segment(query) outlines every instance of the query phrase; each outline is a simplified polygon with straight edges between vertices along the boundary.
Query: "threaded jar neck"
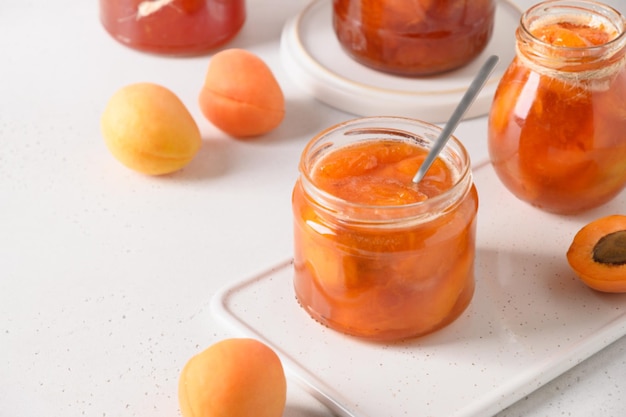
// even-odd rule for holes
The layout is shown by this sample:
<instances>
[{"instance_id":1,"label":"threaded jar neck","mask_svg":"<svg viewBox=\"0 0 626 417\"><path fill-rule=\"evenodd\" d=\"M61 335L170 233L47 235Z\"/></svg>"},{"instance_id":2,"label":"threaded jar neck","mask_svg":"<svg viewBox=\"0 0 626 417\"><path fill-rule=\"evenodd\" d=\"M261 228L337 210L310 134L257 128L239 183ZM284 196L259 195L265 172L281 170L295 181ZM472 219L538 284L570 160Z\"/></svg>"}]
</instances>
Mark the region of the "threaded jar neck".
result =
<instances>
[{"instance_id":1,"label":"threaded jar neck","mask_svg":"<svg viewBox=\"0 0 626 417\"><path fill-rule=\"evenodd\" d=\"M626 19L616 10L609 6L591 0L548 0L533 6L522 15L516 34L517 57L526 66L538 73L574 83L589 81L600 81L617 73L626 64ZM536 36L538 30L552 25L560 25L572 27L587 27L606 33L608 42L589 46L569 46L555 45Z\"/></svg>"},{"instance_id":2,"label":"threaded jar neck","mask_svg":"<svg viewBox=\"0 0 626 417\"><path fill-rule=\"evenodd\" d=\"M317 162L326 154L342 147L361 142L386 140L410 142L429 150L441 130L438 126L407 118L397 117L366 117L346 122L330 128L322 132L309 143L302 154L300 162L300 182L306 197L313 207L340 222L356 225L390 227L404 227L428 221L454 209L462 202L473 185L469 155L464 147L455 137L451 137L448 143L440 155L450 169L454 179L452 187L435 196L420 202L397 205L376 205L351 202L331 194L317 186L313 175Z\"/></svg>"}]
</instances>

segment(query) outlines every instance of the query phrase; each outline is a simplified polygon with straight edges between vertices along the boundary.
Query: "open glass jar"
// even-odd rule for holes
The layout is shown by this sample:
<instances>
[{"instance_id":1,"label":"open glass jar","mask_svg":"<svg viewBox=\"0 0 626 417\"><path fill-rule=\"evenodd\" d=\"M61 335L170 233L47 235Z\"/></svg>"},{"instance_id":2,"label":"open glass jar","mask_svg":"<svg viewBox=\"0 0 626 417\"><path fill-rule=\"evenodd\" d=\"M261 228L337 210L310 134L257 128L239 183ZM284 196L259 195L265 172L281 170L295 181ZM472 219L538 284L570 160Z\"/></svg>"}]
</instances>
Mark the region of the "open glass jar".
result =
<instances>
[{"instance_id":1,"label":"open glass jar","mask_svg":"<svg viewBox=\"0 0 626 417\"><path fill-rule=\"evenodd\" d=\"M475 233L478 198L472 179L469 157L461 143L453 136L420 184L412 184L412 178L440 131L439 127L411 119L391 117L367 117L346 122L325 130L311 140L303 152L300 163L300 174L293 191L294 236L294 289L300 304L314 319L335 330L368 339L390 341L427 334L445 326L457 318L470 303L474 290Z\"/></svg>"},{"instance_id":2,"label":"open glass jar","mask_svg":"<svg viewBox=\"0 0 626 417\"><path fill-rule=\"evenodd\" d=\"M203 53L222 45L235 36L244 24L246 15L245 0L100 0L100 18L104 27L113 38L125 45L135 49L147 52L171 55L191 55Z\"/></svg>"},{"instance_id":3,"label":"open glass jar","mask_svg":"<svg viewBox=\"0 0 626 417\"><path fill-rule=\"evenodd\" d=\"M338 40L345 51L358 62L377 70L408 76L419 76L439 73L457 68L469 63L485 49L492 35L494 23L495 0L333 0L333 27Z\"/></svg>"},{"instance_id":4,"label":"open glass jar","mask_svg":"<svg viewBox=\"0 0 626 417\"><path fill-rule=\"evenodd\" d=\"M578 212L602 205L618 194L626 184L626 19L615 10L598 2L582 0L554 0L537 4L524 13L516 33L517 55L501 79L493 100L488 123L489 152L495 171L506 187L518 198L546 211L565 214Z\"/></svg>"}]
</instances>

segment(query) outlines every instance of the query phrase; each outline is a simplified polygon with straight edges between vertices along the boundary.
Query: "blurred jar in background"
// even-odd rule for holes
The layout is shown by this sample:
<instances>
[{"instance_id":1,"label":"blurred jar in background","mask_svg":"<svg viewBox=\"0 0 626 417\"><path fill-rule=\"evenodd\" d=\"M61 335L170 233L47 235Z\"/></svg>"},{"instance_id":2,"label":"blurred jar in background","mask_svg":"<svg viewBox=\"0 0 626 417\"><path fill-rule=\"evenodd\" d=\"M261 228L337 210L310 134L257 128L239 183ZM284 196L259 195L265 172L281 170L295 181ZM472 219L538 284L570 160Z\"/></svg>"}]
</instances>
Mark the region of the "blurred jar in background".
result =
<instances>
[{"instance_id":1,"label":"blurred jar in background","mask_svg":"<svg viewBox=\"0 0 626 417\"><path fill-rule=\"evenodd\" d=\"M505 186L518 198L546 211L565 214L578 212L599 206L609 201L623 189L626 181L626 19L615 10L598 2L580 0L555 0L537 4L525 12L517 32L517 55L501 79L491 107L488 128L490 158L495 170Z\"/></svg>"},{"instance_id":2,"label":"blurred jar in background","mask_svg":"<svg viewBox=\"0 0 626 417\"><path fill-rule=\"evenodd\" d=\"M169 55L194 55L209 51L227 42L237 34L245 22L246 15L245 0L100 0L100 18L103 25L110 35L122 44L141 51Z\"/></svg>"},{"instance_id":3,"label":"blurred jar in background","mask_svg":"<svg viewBox=\"0 0 626 417\"><path fill-rule=\"evenodd\" d=\"M435 74L461 67L469 63L483 51L491 38L494 24L495 0L333 0L333 25L335 33L344 50L354 59L362 64L381 71L409 76L415 76Z\"/></svg>"}]
</instances>

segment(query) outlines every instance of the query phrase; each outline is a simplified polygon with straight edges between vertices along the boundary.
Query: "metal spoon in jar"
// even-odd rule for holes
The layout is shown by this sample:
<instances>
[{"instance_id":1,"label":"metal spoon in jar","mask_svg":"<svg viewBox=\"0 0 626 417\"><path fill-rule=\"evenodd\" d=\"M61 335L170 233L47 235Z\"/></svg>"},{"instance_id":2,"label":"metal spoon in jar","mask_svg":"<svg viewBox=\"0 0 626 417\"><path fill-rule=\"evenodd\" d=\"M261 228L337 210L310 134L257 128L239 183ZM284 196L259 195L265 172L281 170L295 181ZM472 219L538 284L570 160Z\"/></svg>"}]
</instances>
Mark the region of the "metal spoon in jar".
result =
<instances>
[{"instance_id":1,"label":"metal spoon in jar","mask_svg":"<svg viewBox=\"0 0 626 417\"><path fill-rule=\"evenodd\" d=\"M474 79L450 118L445 125L416 174L411 181L416 184L420 182L424 177L426 173L441 151L469 108L470 108L478 94L481 90L491 74L499 60L499 56L491 55L483 65Z\"/></svg>"}]
</instances>

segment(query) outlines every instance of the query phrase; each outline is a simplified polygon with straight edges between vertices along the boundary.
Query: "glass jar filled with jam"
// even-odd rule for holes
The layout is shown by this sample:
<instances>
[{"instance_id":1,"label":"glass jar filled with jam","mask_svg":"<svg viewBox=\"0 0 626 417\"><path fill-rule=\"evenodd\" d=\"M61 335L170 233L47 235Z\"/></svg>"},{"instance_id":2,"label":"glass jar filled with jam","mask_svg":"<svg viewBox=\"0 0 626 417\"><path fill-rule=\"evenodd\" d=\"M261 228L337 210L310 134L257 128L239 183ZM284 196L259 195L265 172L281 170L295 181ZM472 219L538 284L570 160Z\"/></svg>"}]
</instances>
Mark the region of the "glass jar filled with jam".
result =
<instances>
[{"instance_id":1,"label":"glass jar filled with jam","mask_svg":"<svg viewBox=\"0 0 626 417\"><path fill-rule=\"evenodd\" d=\"M565 214L579 212L602 205L618 194L626 184L626 20L617 10L596 2L582 0L570 1L555 0L537 4L524 13L516 33L517 54L502 78L495 94L488 122L489 152L494 169L506 187L518 198L546 211Z\"/></svg>"},{"instance_id":2,"label":"glass jar filled with jam","mask_svg":"<svg viewBox=\"0 0 626 417\"><path fill-rule=\"evenodd\" d=\"M110 35L124 45L142 51L170 55L191 55L203 53L222 45L235 36L244 24L246 15L245 0L100 0L100 18L103 25Z\"/></svg>"},{"instance_id":3,"label":"glass jar filled with jam","mask_svg":"<svg viewBox=\"0 0 626 417\"><path fill-rule=\"evenodd\" d=\"M354 60L377 70L408 76L417 76L435 74L451 70L468 64L484 50L492 35L494 23L495 0L333 0L333 27L338 40L342 47Z\"/></svg>"},{"instance_id":4,"label":"glass jar filled with jam","mask_svg":"<svg viewBox=\"0 0 626 417\"><path fill-rule=\"evenodd\" d=\"M293 192L294 236L294 288L299 303L314 319L337 331L372 340L391 341L427 334L443 327L455 320L470 303L474 292L475 233L478 198L472 179L469 156L457 138L452 138L421 182L414 184L412 179L440 131L438 127L411 119L388 117L367 117L342 123L324 131L310 141L303 152L300 163L300 175Z\"/></svg>"}]
</instances>

